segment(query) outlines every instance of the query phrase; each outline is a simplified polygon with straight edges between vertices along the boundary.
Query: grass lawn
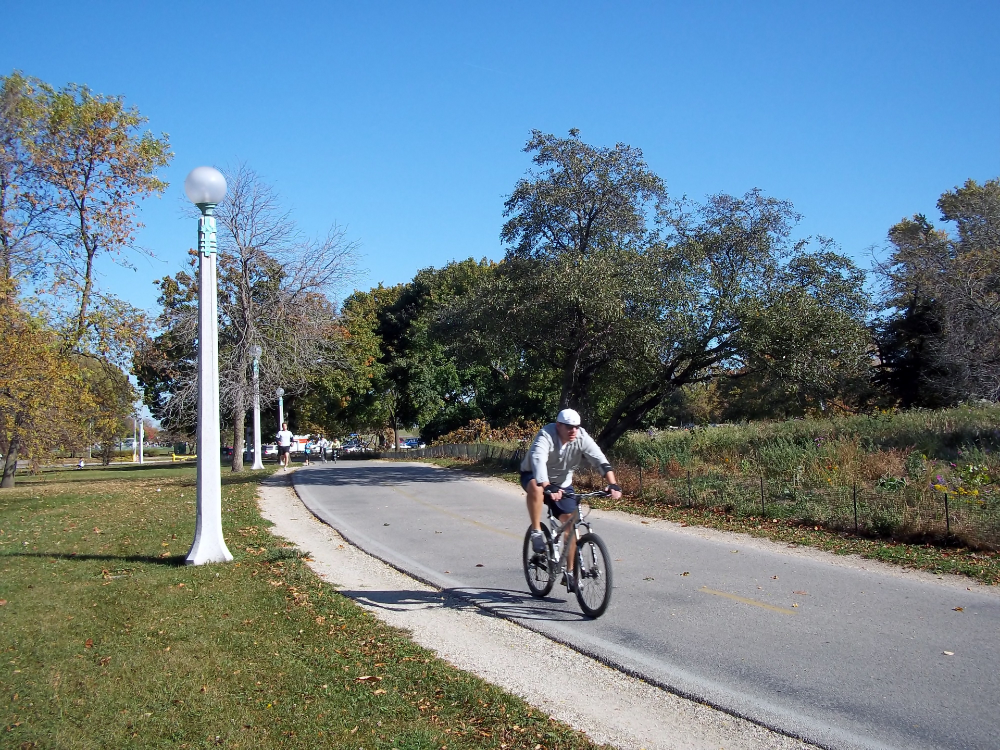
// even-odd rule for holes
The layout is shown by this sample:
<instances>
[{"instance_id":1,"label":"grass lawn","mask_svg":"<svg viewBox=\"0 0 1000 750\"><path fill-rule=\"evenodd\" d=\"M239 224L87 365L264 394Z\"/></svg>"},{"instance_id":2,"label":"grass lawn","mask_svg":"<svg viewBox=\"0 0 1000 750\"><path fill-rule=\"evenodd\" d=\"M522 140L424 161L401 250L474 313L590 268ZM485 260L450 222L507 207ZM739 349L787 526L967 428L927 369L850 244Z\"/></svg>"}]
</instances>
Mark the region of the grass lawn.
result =
<instances>
[{"instance_id":1,"label":"grass lawn","mask_svg":"<svg viewBox=\"0 0 1000 750\"><path fill-rule=\"evenodd\" d=\"M748 516L740 517L709 508L669 505L653 497L627 496L616 502L606 499L592 499L593 507L623 511L639 515L676 521L684 525L697 525L727 531L740 532L794 545L812 546L837 554L859 556L905 567L933 572L964 575L986 585L1000 585L1000 551L974 551L964 548L898 542L882 539L858 537L850 534L778 519ZM502 478L515 483L520 480L516 472L499 470L463 459L447 458L423 459L440 466L460 469Z\"/></svg>"},{"instance_id":2,"label":"grass lawn","mask_svg":"<svg viewBox=\"0 0 1000 750\"><path fill-rule=\"evenodd\" d=\"M6 715L0 718L0 748L329 748L592 748L586 738L482 680L450 667L321 582L295 552L271 536L255 505L256 483L269 472L223 475L223 520L227 541L237 560L230 564L189 567L182 564L194 534L195 473L192 465L150 465L48 473L0 493L0 694L5 695Z\"/></svg>"}]
</instances>

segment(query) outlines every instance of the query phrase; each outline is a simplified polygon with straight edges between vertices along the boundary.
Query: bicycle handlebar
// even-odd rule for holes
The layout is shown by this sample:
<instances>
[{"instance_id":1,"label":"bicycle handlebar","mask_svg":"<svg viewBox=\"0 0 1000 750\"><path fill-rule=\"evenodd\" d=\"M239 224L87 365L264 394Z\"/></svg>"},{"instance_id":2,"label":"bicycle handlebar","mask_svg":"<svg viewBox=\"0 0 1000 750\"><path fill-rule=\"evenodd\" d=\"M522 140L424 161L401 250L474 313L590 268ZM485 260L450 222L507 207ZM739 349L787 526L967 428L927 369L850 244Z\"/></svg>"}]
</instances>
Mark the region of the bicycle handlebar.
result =
<instances>
[{"instance_id":1,"label":"bicycle handlebar","mask_svg":"<svg viewBox=\"0 0 1000 750\"><path fill-rule=\"evenodd\" d=\"M546 489L545 494L550 496L552 491L563 491L563 498L573 498L606 497L610 497L610 493L603 490L596 490L584 493L569 492L565 489L557 488L557 490L552 490Z\"/></svg>"}]
</instances>

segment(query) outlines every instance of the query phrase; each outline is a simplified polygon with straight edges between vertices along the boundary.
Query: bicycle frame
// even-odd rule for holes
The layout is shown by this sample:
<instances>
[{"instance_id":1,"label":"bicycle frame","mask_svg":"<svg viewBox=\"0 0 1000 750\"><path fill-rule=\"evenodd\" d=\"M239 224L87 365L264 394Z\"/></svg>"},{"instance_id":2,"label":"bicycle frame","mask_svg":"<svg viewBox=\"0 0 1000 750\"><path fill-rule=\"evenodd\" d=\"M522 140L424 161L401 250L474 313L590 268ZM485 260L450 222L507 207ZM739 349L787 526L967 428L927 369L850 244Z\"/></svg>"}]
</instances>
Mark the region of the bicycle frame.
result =
<instances>
[{"instance_id":1,"label":"bicycle frame","mask_svg":"<svg viewBox=\"0 0 1000 750\"><path fill-rule=\"evenodd\" d=\"M553 513L551 508L548 509L549 514L548 518L552 536L553 544L561 545L559 558L556 562L560 571L566 571L570 546L567 531L573 526L575 538L578 542L582 535L580 529L585 527L587 533L592 531L590 523L585 520L589 512L581 515L581 505L578 503L571 517L564 523L560 523L558 519ZM599 491L594 493L576 494L577 499L604 494Z\"/></svg>"}]
</instances>

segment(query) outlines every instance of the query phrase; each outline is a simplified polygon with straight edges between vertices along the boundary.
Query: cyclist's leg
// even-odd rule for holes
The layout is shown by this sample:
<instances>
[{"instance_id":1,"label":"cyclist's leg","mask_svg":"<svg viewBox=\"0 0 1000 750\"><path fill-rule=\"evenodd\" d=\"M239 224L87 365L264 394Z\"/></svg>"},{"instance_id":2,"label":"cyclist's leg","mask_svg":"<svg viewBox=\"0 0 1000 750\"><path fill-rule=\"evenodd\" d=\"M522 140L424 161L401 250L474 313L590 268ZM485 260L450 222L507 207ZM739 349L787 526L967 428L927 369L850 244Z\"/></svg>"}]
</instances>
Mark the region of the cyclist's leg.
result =
<instances>
[{"instance_id":1,"label":"cyclist's leg","mask_svg":"<svg viewBox=\"0 0 1000 750\"><path fill-rule=\"evenodd\" d=\"M533 477L526 482L521 481L526 493L526 503L532 529L540 530L541 521L544 503L544 494L542 489L537 483Z\"/></svg>"},{"instance_id":2,"label":"cyclist's leg","mask_svg":"<svg viewBox=\"0 0 1000 750\"><path fill-rule=\"evenodd\" d=\"M568 539L569 546L566 566L568 574L572 574L575 559L576 545L576 536L573 524L568 524L564 533L564 542ZM560 524L567 524L574 516L570 513L559 515L559 520Z\"/></svg>"}]
</instances>

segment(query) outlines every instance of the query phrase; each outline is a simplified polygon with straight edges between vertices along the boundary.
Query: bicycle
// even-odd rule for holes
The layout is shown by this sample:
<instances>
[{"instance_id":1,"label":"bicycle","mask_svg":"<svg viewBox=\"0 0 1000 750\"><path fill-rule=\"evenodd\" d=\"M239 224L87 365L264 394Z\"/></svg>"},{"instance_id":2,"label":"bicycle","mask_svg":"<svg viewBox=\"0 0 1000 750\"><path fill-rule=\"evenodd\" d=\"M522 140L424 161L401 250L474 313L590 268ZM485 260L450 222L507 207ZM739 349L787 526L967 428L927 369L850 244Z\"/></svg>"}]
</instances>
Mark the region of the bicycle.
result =
<instances>
[{"instance_id":1,"label":"bicycle","mask_svg":"<svg viewBox=\"0 0 1000 750\"><path fill-rule=\"evenodd\" d=\"M591 509L582 514L579 503L572 516L563 525L548 509L548 524L542 524L541 529L546 541L546 553L536 553L532 546L530 525L525 536L522 556L526 581L533 597L540 598L548 595L561 574L568 592L573 591L582 611L591 618L600 617L606 610L610 602L613 584L613 575L610 556L603 540L592 531L590 523L586 521ZM567 571L569 551L568 532L571 528L577 540L573 571ZM609 497L608 493L599 490L587 493L576 494L576 498Z\"/></svg>"}]
</instances>

